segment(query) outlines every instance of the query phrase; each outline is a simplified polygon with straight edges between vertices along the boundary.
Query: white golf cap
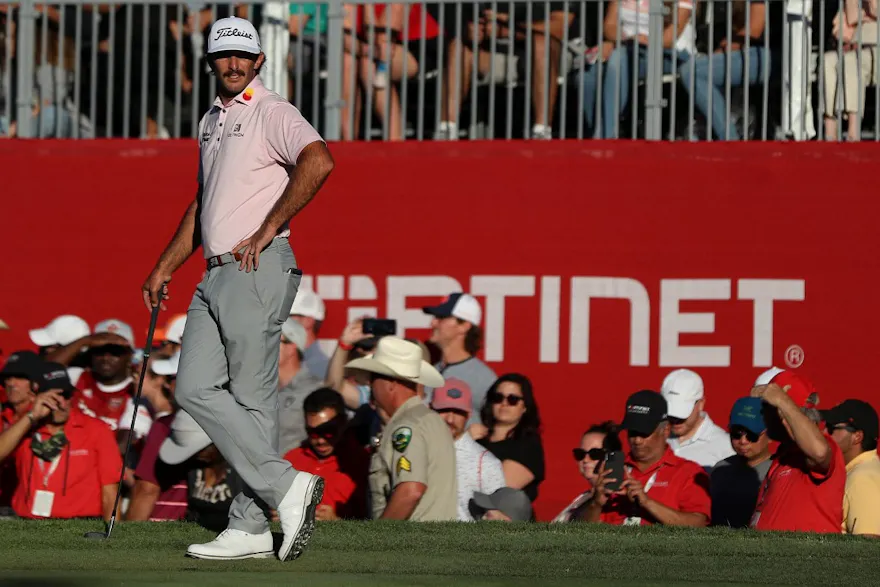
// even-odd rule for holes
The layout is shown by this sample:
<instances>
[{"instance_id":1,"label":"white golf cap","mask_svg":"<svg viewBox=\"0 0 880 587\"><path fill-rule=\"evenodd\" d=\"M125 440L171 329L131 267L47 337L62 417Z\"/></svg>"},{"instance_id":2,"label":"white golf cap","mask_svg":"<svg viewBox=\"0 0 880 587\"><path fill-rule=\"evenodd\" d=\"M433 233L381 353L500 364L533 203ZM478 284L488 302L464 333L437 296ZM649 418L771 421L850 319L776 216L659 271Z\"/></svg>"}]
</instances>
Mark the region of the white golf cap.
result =
<instances>
[{"instance_id":1,"label":"white golf cap","mask_svg":"<svg viewBox=\"0 0 880 587\"><path fill-rule=\"evenodd\" d=\"M110 333L118 335L125 339L133 349L135 345L133 330L130 325L117 319L107 319L97 324L94 329L95 334L102 333Z\"/></svg>"},{"instance_id":2,"label":"white golf cap","mask_svg":"<svg viewBox=\"0 0 880 587\"><path fill-rule=\"evenodd\" d=\"M158 375L169 376L171 375L176 376L178 371L180 358L180 351L176 351L169 359L159 359L152 361L150 367L153 372Z\"/></svg>"},{"instance_id":3,"label":"white golf cap","mask_svg":"<svg viewBox=\"0 0 880 587\"><path fill-rule=\"evenodd\" d=\"M56 345L64 346L90 334L91 330L87 322L78 316L72 315L61 315L52 320L48 325L42 328L30 330L29 337L34 344L40 347Z\"/></svg>"},{"instance_id":4,"label":"white golf cap","mask_svg":"<svg viewBox=\"0 0 880 587\"><path fill-rule=\"evenodd\" d=\"M778 368L774 366L760 374L754 383L753 387L764 385L768 385L772 381L775 376L784 371L783 369Z\"/></svg>"},{"instance_id":5,"label":"white golf cap","mask_svg":"<svg viewBox=\"0 0 880 587\"><path fill-rule=\"evenodd\" d=\"M346 368L357 369L386 376L395 379L406 380L433 387L443 386L445 382L444 378L437 369L423 359L421 346L395 336L386 336L380 338L373 353L364 358L356 359L347 363Z\"/></svg>"},{"instance_id":6,"label":"white golf cap","mask_svg":"<svg viewBox=\"0 0 880 587\"><path fill-rule=\"evenodd\" d=\"M325 306L323 301L316 293L309 289L301 287L297 293L291 308L290 315L298 315L312 318L322 322L325 318Z\"/></svg>"},{"instance_id":7,"label":"white golf cap","mask_svg":"<svg viewBox=\"0 0 880 587\"><path fill-rule=\"evenodd\" d=\"M451 293L440 305L424 307L423 312L439 318L454 317L468 322L475 325L479 325L482 317L482 311L479 302L471 295L464 293Z\"/></svg>"},{"instance_id":8,"label":"white golf cap","mask_svg":"<svg viewBox=\"0 0 880 587\"><path fill-rule=\"evenodd\" d=\"M304 351L307 345L307 334L305 328L296 320L292 318L288 318L282 326L282 336L288 341L296 345L299 350Z\"/></svg>"},{"instance_id":9,"label":"white golf cap","mask_svg":"<svg viewBox=\"0 0 880 587\"><path fill-rule=\"evenodd\" d=\"M171 426L171 431L169 436L162 444L159 451L159 458L165 463L174 465L179 464L189 459L213 443L205 432L186 411L181 409L177 411Z\"/></svg>"},{"instance_id":10,"label":"white golf cap","mask_svg":"<svg viewBox=\"0 0 880 587\"><path fill-rule=\"evenodd\" d=\"M207 54L211 54L226 51L238 51L258 55L262 52L259 36L253 24L247 20L235 17L228 17L216 21L211 28L208 44Z\"/></svg>"},{"instance_id":11,"label":"white golf cap","mask_svg":"<svg viewBox=\"0 0 880 587\"><path fill-rule=\"evenodd\" d=\"M704 386L701 377L693 371L685 369L678 369L668 374L661 385L661 395L667 400L667 415L674 418L687 419L691 414L697 401L704 397Z\"/></svg>"},{"instance_id":12,"label":"white golf cap","mask_svg":"<svg viewBox=\"0 0 880 587\"><path fill-rule=\"evenodd\" d=\"M165 332L165 340L177 344L181 344L183 334L186 322L186 314L177 316L169 322Z\"/></svg>"}]
</instances>

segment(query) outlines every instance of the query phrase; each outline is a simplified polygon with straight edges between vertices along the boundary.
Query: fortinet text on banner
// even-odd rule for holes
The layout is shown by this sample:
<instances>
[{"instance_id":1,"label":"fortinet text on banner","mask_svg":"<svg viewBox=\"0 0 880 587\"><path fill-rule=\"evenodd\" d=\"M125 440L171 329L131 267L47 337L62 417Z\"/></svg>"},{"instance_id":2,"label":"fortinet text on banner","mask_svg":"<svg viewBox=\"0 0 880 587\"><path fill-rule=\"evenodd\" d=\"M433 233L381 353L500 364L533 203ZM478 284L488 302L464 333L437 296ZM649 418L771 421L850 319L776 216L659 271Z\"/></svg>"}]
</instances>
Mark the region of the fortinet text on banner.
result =
<instances>
[{"instance_id":1,"label":"fortinet text on banner","mask_svg":"<svg viewBox=\"0 0 880 587\"><path fill-rule=\"evenodd\" d=\"M685 345L680 342L680 334L711 334L715 332L715 315L712 311L686 312L681 310L681 301L708 300L720 302L747 301L752 303L752 368L773 366L773 310L776 303L805 301L805 281L796 279L661 279L659 300L652 300L643 284L635 278L574 276L565 280L560 276L496 275L472 275L465 285L450 276L387 276L385 300L379 300L374 277L366 275L320 275L303 277L303 286L317 292L325 300L346 301L348 320L363 316L381 316L397 320L398 336L409 336L412 329L430 328L430 317L407 303L410 297L441 296L453 292L466 291L485 300L484 341L486 362L504 361L505 343L506 301L510 297L527 298L540 309L538 363L588 364L592 335L590 320L592 301L602 299L626 300L630 307L629 324L620 324L621 329L629 328L628 366L693 367L730 367L730 345ZM652 312L659 314L659 331L652 334L659 339L659 357L650 357ZM561 289L566 284L570 289L568 324L560 322ZM560 338L565 331L569 338L568 356L560 359ZM332 352L337 341L333 339L321 339L327 352ZM594 344L603 343L599 334Z\"/></svg>"},{"instance_id":2,"label":"fortinet text on banner","mask_svg":"<svg viewBox=\"0 0 880 587\"><path fill-rule=\"evenodd\" d=\"M880 239L876 238L880 201L870 188L880 160L878 144L682 144L586 141L461 141L332 144L336 169L319 196L292 222L290 240L300 267L326 303L326 317L318 334L331 348L349 319L366 314L395 318L404 336L430 338L429 319L420 309L457 290L473 293L483 306L484 357L497 373L520 372L533 381L542 422L547 471L536 506L540 519L550 519L585 488L570 454L586 427L606 419L621 420L626 396L642 388L657 389L673 367L697 369L706 384L706 410L717 423L726 425L732 404L768 365L798 369L815 381L823 408L851 396L878 402L880 392L864 378L876 363L880 317L875 300L880 287ZM135 327L136 344L144 344L149 315L141 301L140 286L196 193L197 147L194 141L0 141L4 165L3 232L12 252L5 257L0 300L0 347L4 354L31 346L26 332L66 312L82 316L92 325L105 318L121 318ZM174 276L165 320L185 311L205 268L200 252Z\"/></svg>"}]
</instances>

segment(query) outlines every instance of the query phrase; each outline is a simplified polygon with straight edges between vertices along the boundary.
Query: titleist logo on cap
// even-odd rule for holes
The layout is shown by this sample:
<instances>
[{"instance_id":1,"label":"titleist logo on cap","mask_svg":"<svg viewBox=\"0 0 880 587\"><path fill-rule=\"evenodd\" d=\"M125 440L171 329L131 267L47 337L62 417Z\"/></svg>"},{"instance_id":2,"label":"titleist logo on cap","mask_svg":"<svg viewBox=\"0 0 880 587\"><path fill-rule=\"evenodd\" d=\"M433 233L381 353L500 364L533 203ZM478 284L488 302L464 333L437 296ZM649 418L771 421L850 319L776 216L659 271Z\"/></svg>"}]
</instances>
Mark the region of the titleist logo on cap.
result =
<instances>
[{"instance_id":1,"label":"titleist logo on cap","mask_svg":"<svg viewBox=\"0 0 880 587\"><path fill-rule=\"evenodd\" d=\"M224 37L240 37L248 39L253 41L253 35L245 31L232 27L225 27L217 30L217 34L214 40L218 40Z\"/></svg>"},{"instance_id":2,"label":"titleist logo on cap","mask_svg":"<svg viewBox=\"0 0 880 587\"><path fill-rule=\"evenodd\" d=\"M45 377L46 380L53 380L62 378L66 375L65 371L61 370L56 370L46 374Z\"/></svg>"},{"instance_id":3,"label":"titleist logo on cap","mask_svg":"<svg viewBox=\"0 0 880 587\"><path fill-rule=\"evenodd\" d=\"M628 408L628 412L638 414L646 414L650 413L650 408L646 406L638 405L629 405Z\"/></svg>"}]
</instances>

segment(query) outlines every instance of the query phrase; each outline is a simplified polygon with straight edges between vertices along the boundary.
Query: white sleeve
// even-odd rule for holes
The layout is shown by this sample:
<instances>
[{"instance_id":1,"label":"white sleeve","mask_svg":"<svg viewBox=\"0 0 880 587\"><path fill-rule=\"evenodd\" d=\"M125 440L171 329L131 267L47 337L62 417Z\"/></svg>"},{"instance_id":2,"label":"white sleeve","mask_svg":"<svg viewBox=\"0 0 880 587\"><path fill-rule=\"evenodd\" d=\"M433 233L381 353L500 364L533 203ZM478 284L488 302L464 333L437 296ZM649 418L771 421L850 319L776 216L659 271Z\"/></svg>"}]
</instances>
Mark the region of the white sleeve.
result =
<instances>
[{"instance_id":1,"label":"white sleeve","mask_svg":"<svg viewBox=\"0 0 880 587\"><path fill-rule=\"evenodd\" d=\"M481 479L482 493L490 494L501 488L506 486L502 463L497 457L487 450L482 454L482 468Z\"/></svg>"},{"instance_id":2,"label":"white sleeve","mask_svg":"<svg viewBox=\"0 0 880 587\"><path fill-rule=\"evenodd\" d=\"M67 370L68 376L70 380L72 385L76 386L78 380L84 371L84 369L80 367L68 367Z\"/></svg>"},{"instance_id":3,"label":"white sleeve","mask_svg":"<svg viewBox=\"0 0 880 587\"><path fill-rule=\"evenodd\" d=\"M139 439L146 437L152 425L152 420L147 409L142 405L138 405L138 412L134 428L135 437ZM131 420L133 416L134 404L133 400L129 398L124 412L120 418L117 428L119 430L128 430L131 425Z\"/></svg>"}]
</instances>

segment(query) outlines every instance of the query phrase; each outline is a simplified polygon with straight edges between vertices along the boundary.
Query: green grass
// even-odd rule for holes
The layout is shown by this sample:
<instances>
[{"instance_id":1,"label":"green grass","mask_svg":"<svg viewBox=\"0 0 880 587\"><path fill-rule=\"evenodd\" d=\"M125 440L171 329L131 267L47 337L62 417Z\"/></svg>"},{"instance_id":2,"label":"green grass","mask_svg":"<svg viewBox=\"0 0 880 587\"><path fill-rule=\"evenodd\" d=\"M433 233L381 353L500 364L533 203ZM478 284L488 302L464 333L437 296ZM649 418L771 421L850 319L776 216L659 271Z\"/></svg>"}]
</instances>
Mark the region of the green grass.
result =
<instances>
[{"instance_id":1,"label":"green grass","mask_svg":"<svg viewBox=\"0 0 880 587\"><path fill-rule=\"evenodd\" d=\"M488 523L468 524L367 523L341 522L320 524L310 547L300 560L286 564L273 559L227 562L193 560L182 556L189 543L210 540L214 535L194 525L179 523L124 523L117 526L109 542L83 539L83 532L101 529L101 523L77 521L30 522L15 520L0 523L0 585L33 586L164 585L199 586L286 585L375 587L434 586L536 587L586 586L773 585L876 585L880 576L880 541L842 536L818 536L759 533L718 529L697 531L663 528L613 528L604 526Z\"/></svg>"}]
</instances>

